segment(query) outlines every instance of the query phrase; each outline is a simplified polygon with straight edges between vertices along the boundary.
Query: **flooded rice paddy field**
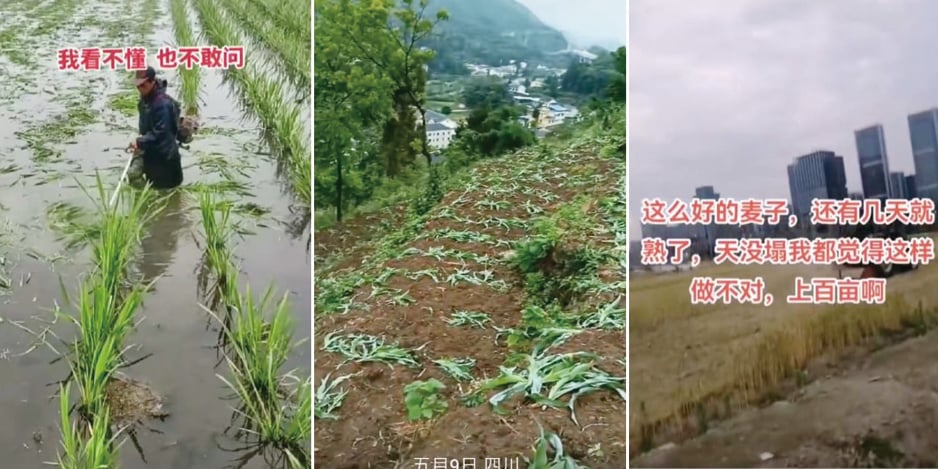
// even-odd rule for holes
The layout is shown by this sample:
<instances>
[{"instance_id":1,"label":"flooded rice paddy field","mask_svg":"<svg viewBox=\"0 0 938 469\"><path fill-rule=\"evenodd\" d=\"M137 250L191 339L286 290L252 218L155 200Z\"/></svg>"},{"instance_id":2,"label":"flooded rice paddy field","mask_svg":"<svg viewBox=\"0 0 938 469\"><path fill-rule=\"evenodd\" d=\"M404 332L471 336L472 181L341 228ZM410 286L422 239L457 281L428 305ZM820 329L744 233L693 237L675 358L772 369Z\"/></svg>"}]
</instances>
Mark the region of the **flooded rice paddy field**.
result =
<instances>
[{"instance_id":1,"label":"flooded rice paddy field","mask_svg":"<svg viewBox=\"0 0 938 469\"><path fill-rule=\"evenodd\" d=\"M83 191L82 184L95 196L95 177L98 173L109 196L128 156L123 150L136 135L136 93L127 71L59 72L55 53L59 47L147 47L150 64L158 47L175 45L169 0L13 0L0 3L0 318L0 434L2 467L35 467L57 459L61 437L57 384L69 375L68 363L32 335L48 328L45 338L59 352L65 351L77 328L63 318L53 321L57 304L66 315L76 311L61 292L74 292L82 275L92 269L89 247L82 242L81 227L94 217L95 200ZM244 232L232 247L242 274L239 282L257 292L273 285L277 296L287 293L293 314L295 339L305 339L310 329L310 291L309 232L292 196L254 118L246 117L230 83L224 81L220 70L201 70L199 88L202 129L189 150L182 150L185 179L183 188L145 228L134 270L156 282L134 317L139 323L126 340L126 360L146 359L120 371L147 384L166 399L167 418L146 423L153 431L138 429L136 433L147 464L129 441L121 446L120 467L223 467L240 454L223 450L242 446L224 432L232 417L231 391L219 377L228 371L214 348L219 330L200 305L196 276L203 254L198 188L212 188L216 196L236 203L232 218ZM309 376L309 348L296 347L286 368L298 368L300 376ZM180 78L174 71L165 71L170 94L178 97ZM191 3L186 3L194 33L202 31ZM247 61L260 56L248 43ZM260 459L244 467L268 467ZM308 126L308 111L300 118Z\"/></svg>"}]
</instances>

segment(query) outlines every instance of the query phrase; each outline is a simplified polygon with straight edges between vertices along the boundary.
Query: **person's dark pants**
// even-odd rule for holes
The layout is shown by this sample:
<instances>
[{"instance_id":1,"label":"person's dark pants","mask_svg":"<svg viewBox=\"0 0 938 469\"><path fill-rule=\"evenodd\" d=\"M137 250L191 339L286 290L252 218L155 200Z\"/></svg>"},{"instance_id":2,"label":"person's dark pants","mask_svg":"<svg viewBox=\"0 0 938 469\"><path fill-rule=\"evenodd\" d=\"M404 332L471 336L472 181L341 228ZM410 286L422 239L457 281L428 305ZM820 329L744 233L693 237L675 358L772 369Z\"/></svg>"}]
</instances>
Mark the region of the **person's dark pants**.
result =
<instances>
[{"instance_id":1,"label":"person's dark pants","mask_svg":"<svg viewBox=\"0 0 938 469\"><path fill-rule=\"evenodd\" d=\"M173 155L168 158L162 157L150 158L148 154L143 156L143 174L147 181L149 181L154 188L161 189L168 189L177 187L183 183L183 174L180 155L177 150Z\"/></svg>"}]
</instances>

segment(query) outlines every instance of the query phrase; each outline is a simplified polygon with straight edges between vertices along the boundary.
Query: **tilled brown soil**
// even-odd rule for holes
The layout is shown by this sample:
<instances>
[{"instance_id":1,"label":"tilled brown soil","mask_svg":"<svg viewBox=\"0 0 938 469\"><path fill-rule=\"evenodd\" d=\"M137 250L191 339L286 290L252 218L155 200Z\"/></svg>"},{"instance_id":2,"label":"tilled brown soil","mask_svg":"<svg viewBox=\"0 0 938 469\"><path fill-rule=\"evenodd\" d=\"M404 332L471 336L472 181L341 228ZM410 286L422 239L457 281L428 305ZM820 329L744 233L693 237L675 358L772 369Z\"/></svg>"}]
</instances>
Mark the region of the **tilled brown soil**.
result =
<instances>
[{"instance_id":1,"label":"tilled brown soil","mask_svg":"<svg viewBox=\"0 0 938 469\"><path fill-rule=\"evenodd\" d=\"M315 457L317 465L330 468L415 467L419 458L477 459L476 467L485 467L484 458L529 458L541 426L560 435L567 453L593 469L624 467L626 459L626 404L616 393L598 392L577 399L576 411L579 427L571 419L569 409L545 409L523 402L505 403L506 415L496 414L487 403L467 408L456 398L468 389L445 375L431 361L438 358L470 356L475 359L474 377L495 377L511 352L502 339L496 343L496 328L518 327L525 295L521 280L507 265L488 264L494 278L508 282L509 288L501 290L485 285L437 283L426 276L413 281L399 274L391 278L386 286L406 291L415 302L405 305L392 304L386 296L369 298L371 287L366 285L356 292L362 303L348 313L317 318L315 334L315 377L317 383L327 374L362 373L344 384L348 391L337 420L315 420ZM537 204L548 211L580 194L601 197L613 190L617 175L608 161L591 154L579 154L538 183L521 182L560 196L555 201ZM324 335L335 332L375 335L410 350L421 347L416 354L423 369L377 363L342 363L342 357L322 350ZM522 205L531 198L516 196L486 196L479 187L474 193L450 193L438 207L448 207L460 220L512 219L527 220L533 218ZM403 387L413 381L435 378L446 384L447 413L430 423L408 423L403 398ZM625 332L587 330L557 348L556 352L583 351L599 353L603 358L597 366L614 376L624 376L626 369L615 361L625 357ZM432 268L443 278L459 268L484 269L472 260L437 259L423 255L411 255L386 262L383 266L414 272ZM459 242L447 239L419 239L406 245L424 251L437 246L500 259L508 248L480 242ZM437 218L428 222L422 231L445 229L480 232L506 240L520 239L526 232L518 228L485 227L450 218ZM492 321L486 328L450 327L444 320L457 311L487 312ZM504 210L492 211L474 204L485 198L512 201ZM569 173L603 175L603 179L571 184ZM492 163L485 171L498 172L507 162ZM342 264L357 265L360 261L342 260Z\"/></svg>"},{"instance_id":2,"label":"tilled brown soil","mask_svg":"<svg viewBox=\"0 0 938 469\"><path fill-rule=\"evenodd\" d=\"M405 204L399 204L379 211L346 220L334 227L317 231L315 235L315 253L317 264L326 259L341 256L343 261L336 265L327 266L333 271L355 266L354 262L359 261L368 254L368 242L385 233L384 227L391 229L396 229L408 213L409 207Z\"/></svg>"},{"instance_id":3,"label":"tilled brown soil","mask_svg":"<svg viewBox=\"0 0 938 469\"><path fill-rule=\"evenodd\" d=\"M678 445L668 444L631 460L630 467L936 467L938 461L938 363L934 359L938 354L938 332L934 332L878 351L862 359L852 360L828 371L829 375L766 407L747 411L714 426L703 435Z\"/></svg>"}]
</instances>

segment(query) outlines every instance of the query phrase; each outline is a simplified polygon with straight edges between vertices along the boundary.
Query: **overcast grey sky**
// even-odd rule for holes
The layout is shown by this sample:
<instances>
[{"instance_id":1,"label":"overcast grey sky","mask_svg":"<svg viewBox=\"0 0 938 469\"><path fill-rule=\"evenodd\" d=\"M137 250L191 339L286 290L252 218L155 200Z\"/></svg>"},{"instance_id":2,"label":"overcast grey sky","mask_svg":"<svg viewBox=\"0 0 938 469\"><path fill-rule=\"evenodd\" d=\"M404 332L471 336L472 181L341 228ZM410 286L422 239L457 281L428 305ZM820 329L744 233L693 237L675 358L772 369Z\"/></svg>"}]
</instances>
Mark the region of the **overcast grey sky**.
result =
<instances>
[{"instance_id":1,"label":"overcast grey sky","mask_svg":"<svg viewBox=\"0 0 938 469\"><path fill-rule=\"evenodd\" d=\"M786 167L794 158L817 149L829 149L845 157L849 191L861 190L853 131L877 123L883 124L891 171L914 172L906 115L938 105L938 0L722 0L703 2L692 0L630 0L629 127L630 238L639 239L640 199L650 197L691 197L696 186L711 185L724 197L789 197Z\"/></svg>"},{"instance_id":2,"label":"overcast grey sky","mask_svg":"<svg viewBox=\"0 0 938 469\"><path fill-rule=\"evenodd\" d=\"M627 17L626 12L626 0L518 0L537 15L543 22L565 33L571 41L588 43L580 46L598 45L611 49L626 44Z\"/></svg>"}]
</instances>

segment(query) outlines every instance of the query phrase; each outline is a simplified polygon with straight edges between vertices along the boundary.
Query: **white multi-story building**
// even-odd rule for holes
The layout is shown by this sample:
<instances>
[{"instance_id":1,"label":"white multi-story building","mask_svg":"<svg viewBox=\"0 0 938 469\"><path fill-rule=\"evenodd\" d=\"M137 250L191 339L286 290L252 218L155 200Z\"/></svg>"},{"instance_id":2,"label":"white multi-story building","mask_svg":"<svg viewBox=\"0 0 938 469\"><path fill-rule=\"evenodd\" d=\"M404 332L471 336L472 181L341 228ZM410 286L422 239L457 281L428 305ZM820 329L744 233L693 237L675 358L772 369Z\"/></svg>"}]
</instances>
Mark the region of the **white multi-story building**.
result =
<instances>
[{"instance_id":1,"label":"white multi-story building","mask_svg":"<svg viewBox=\"0 0 938 469\"><path fill-rule=\"evenodd\" d=\"M430 147L438 149L443 149L447 148L455 136L456 130L459 126L456 122L445 115L437 112L428 110L425 115L426 121L426 132L427 142Z\"/></svg>"}]
</instances>

